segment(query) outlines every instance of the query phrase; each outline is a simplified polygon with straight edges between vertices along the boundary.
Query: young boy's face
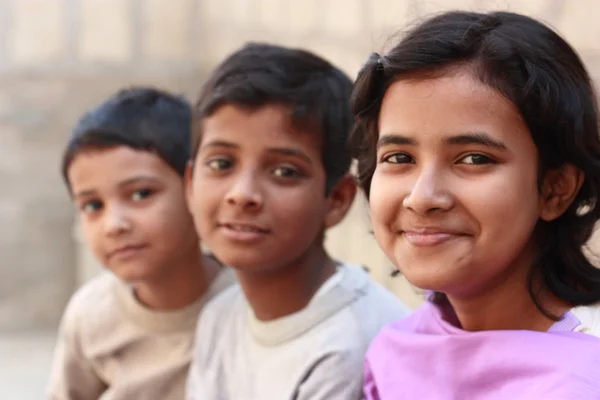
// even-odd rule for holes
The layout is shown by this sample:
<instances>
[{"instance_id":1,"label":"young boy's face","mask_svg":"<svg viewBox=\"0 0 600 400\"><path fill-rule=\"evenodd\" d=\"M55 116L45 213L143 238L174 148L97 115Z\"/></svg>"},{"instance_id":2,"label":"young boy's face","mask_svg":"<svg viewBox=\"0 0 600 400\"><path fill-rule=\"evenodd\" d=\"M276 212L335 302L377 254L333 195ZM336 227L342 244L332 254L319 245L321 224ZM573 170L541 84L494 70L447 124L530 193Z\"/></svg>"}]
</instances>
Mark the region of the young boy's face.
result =
<instances>
[{"instance_id":1,"label":"young boy's face","mask_svg":"<svg viewBox=\"0 0 600 400\"><path fill-rule=\"evenodd\" d=\"M186 207L183 180L166 162L152 152L136 150L123 146L104 149L92 149L79 153L71 163L68 172L73 198L78 208L85 239L99 261L119 277L125 281L155 280L163 278L183 254L189 254L190 246L198 248L198 239L193 226L193 221Z\"/></svg>"},{"instance_id":2,"label":"young boy's face","mask_svg":"<svg viewBox=\"0 0 600 400\"><path fill-rule=\"evenodd\" d=\"M326 175L321 159L321 139L315 133L294 129L291 123L289 110L283 106L269 105L253 111L233 105L224 105L203 121L203 137L192 169L188 169L186 180L188 192L188 203L201 238L222 262L241 271L254 272L269 272L286 266L322 247L322 231L342 219L354 195L353 187L343 193L347 194L341 202L338 188L334 189L329 197L325 195Z\"/></svg>"}]
</instances>

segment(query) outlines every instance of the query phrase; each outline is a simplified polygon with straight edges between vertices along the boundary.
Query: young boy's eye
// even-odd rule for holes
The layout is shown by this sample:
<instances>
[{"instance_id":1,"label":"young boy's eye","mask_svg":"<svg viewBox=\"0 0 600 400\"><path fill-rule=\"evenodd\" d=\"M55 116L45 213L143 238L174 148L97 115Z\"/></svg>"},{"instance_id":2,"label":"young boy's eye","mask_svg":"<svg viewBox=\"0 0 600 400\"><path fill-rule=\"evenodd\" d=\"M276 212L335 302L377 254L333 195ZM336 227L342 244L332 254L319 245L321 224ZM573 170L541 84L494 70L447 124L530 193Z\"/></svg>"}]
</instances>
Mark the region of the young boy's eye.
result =
<instances>
[{"instance_id":1,"label":"young boy's eye","mask_svg":"<svg viewBox=\"0 0 600 400\"><path fill-rule=\"evenodd\" d=\"M395 154L388 155L384 157L381 161L382 163L399 164L409 163L413 162L413 161L412 157L408 156L407 154L401 153L393 153Z\"/></svg>"},{"instance_id":2,"label":"young boy's eye","mask_svg":"<svg viewBox=\"0 0 600 400\"><path fill-rule=\"evenodd\" d=\"M278 177L285 178L292 178L297 177L301 175L300 172L293 168L289 167L285 167L281 166L283 167L278 167L274 169L273 173Z\"/></svg>"},{"instance_id":3,"label":"young boy's eye","mask_svg":"<svg viewBox=\"0 0 600 400\"><path fill-rule=\"evenodd\" d=\"M102 207L102 202L98 200L94 200L83 203L80 207L80 210L84 213L89 214L97 211L101 209Z\"/></svg>"},{"instance_id":4,"label":"young boy's eye","mask_svg":"<svg viewBox=\"0 0 600 400\"><path fill-rule=\"evenodd\" d=\"M132 193L131 197L133 201L139 201L144 199L152 195L153 194L153 190L149 189L140 189Z\"/></svg>"},{"instance_id":5,"label":"young boy's eye","mask_svg":"<svg viewBox=\"0 0 600 400\"><path fill-rule=\"evenodd\" d=\"M460 162L464 164L473 165L492 164L496 162L491 158L487 156L480 154L469 154L461 159Z\"/></svg>"},{"instance_id":6,"label":"young boy's eye","mask_svg":"<svg viewBox=\"0 0 600 400\"><path fill-rule=\"evenodd\" d=\"M229 160L224 158L217 158L215 159L209 160L206 164L210 169L217 170L223 170L229 168L230 168L233 163Z\"/></svg>"}]
</instances>

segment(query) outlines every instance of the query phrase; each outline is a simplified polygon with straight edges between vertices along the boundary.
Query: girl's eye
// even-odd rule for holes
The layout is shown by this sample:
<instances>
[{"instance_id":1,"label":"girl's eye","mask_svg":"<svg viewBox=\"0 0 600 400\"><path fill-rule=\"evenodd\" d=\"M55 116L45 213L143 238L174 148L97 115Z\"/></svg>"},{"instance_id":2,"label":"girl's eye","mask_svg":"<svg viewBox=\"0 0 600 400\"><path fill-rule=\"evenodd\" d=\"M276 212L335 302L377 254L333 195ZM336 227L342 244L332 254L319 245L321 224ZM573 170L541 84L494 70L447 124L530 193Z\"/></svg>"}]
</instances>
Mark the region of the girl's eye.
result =
<instances>
[{"instance_id":1,"label":"girl's eye","mask_svg":"<svg viewBox=\"0 0 600 400\"><path fill-rule=\"evenodd\" d=\"M286 178L292 178L297 177L301 175L296 169L288 167L276 167L273 172L277 177Z\"/></svg>"},{"instance_id":2,"label":"girl's eye","mask_svg":"<svg viewBox=\"0 0 600 400\"><path fill-rule=\"evenodd\" d=\"M464 164L473 165L478 165L491 164L495 163L495 161L489 157L481 154L469 154L461 159L460 162Z\"/></svg>"},{"instance_id":3,"label":"girl's eye","mask_svg":"<svg viewBox=\"0 0 600 400\"><path fill-rule=\"evenodd\" d=\"M153 194L153 190L149 189L142 189L136 191L132 193L132 197L131 195L133 201L140 201L152 195Z\"/></svg>"},{"instance_id":4,"label":"girl's eye","mask_svg":"<svg viewBox=\"0 0 600 400\"><path fill-rule=\"evenodd\" d=\"M92 200L82 204L80 208L83 213L89 214L97 211L101 209L102 207L102 202L98 200Z\"/></svg>"},{"instance_id":5,"label":"girl's eye","mask_svg":"<svg viewBox=\"0 0 600 400\"><path fill-rule=\"evenodd\" d=\"M217 158L209 161L205 164L211 169L216 170L223 170L231 167L232 163L230 160L223 158Z\"/></svg>"},{"instance_id":6,"label":"girl's eye","mask_svg":"<svg viewBox=\"0 0 600 400\"><path fill-rule=\"evenodd\" d=\"M381 162L383 163L398 164L410 163L414 161L411 157L406 154L400 153L396 153L384 157Z\"/></svg>"}]
</instances>

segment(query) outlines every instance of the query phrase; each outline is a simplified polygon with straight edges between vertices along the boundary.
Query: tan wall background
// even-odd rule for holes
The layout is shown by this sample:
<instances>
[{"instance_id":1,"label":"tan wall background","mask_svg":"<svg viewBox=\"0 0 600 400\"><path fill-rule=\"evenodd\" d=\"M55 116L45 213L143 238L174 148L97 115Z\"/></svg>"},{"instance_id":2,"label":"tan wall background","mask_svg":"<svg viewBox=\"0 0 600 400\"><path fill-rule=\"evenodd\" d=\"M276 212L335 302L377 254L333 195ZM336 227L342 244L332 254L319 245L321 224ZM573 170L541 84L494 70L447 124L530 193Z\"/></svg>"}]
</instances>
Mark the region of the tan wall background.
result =
<instances>
[{"instance_id":1,"label":"tan wall background","mask_svg":"<svg viewBox=\"0 0 600 400\"><path fill-rule=\"evenodd\" d=\"M97 272L98 268L79 241L74 227L73 212L59 173L60 155L70 129L80 114L123 85L152 84L194 97L207 71L226 55L247 41L258 40L308 48L336 63L353 77L370 52L382 50L388 36L424 15L452 8L476 10L513 10L538 17L554 26L578 49L595 77L600 75L600 25L597 21L600 3L593 0L515 0L511 1L465 0L439 1L417 0L0 0L0 331L54 327L68 298L78 285ZM401 278L390 279L391 267L368 233L368 216L364 203L358 201L347 220L328 234L327 246L336 256L368 265L376 278L414 307L420 302L419 295Z\"/></svg>"}]
</instances>

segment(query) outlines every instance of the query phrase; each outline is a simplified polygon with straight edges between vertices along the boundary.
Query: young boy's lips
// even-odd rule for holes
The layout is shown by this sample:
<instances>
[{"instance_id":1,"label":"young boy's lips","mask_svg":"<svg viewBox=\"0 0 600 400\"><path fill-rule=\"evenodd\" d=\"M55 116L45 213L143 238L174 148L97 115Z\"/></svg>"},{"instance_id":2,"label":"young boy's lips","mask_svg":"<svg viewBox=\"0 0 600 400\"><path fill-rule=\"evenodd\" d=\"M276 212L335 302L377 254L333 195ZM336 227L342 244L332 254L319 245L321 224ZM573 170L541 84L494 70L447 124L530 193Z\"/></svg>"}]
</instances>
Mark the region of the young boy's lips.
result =
<instances>
[{"instance_id":1,"label":"young boy's lips","mask_svg":"<svg viewBox=\"0 0 600 400\"><path fill-rule=\"evenodd\" d=\"M109 252L108 259L117 259L122 261L133 257L137 255L141 251L148 247L146 244L138 244L134 245L128 245L120 247Z\"/></svg>"},{"instance_id":2,"label":"young boy's lips","mask_svg":"<svg viewBox=\"0 0 600 400\"><path fill-rule=\"evenodd\" d=\"M232 241L242 243L250 243L259 241L271 232L267 229L253 224L235 223L221 223L219 226L226 238Z\"/></svg>"}]
</instances>

